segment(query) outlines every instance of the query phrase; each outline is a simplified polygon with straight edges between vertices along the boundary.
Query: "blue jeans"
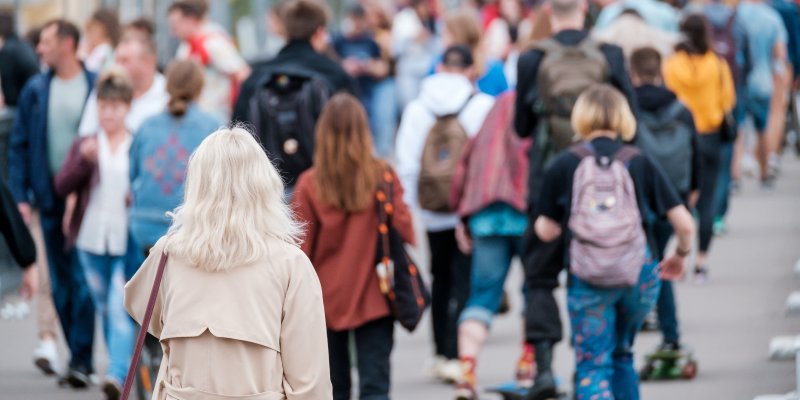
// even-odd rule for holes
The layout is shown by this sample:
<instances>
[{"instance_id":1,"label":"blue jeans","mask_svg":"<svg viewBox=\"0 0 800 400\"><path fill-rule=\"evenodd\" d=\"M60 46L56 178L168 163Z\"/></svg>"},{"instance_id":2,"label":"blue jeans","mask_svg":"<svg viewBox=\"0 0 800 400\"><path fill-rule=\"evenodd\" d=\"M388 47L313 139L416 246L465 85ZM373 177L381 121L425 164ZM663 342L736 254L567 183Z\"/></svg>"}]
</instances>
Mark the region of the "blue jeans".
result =
<instances>
[{"instance_id":1,"label":"blue jeans","mask_svg":"<svg viewBox=\"0 0 800 400\"><path fill-rule=\"evenodd\" d=\"M103 325L103 330L109 354L109 366L107 375L114 378L121 383L125 381L134 344L134 324L124 307L124 288L126 281L126 256L98 255L78 250L78 255L83 268L95 308L100 315Z\"/></svg>"},{"instance_id":2,"label":"blue jeans","mask_svg":"<svg viewBox=\"0 0 800 400\"><path fill-rule=\"evenodd\" d=\"M716 217L723 217L726 215L729 203L730 189L730 185L732 181L731 170L731 166L734 149L734 143L723 143L721 154L722 159L720 172L715 194L714 208Z\"/></svg>"},{"instance_id":3,"label":"blue jeans","mask_svg":"<svg viewBox=\"0 0 800 400\"><path fill-rule=\"evenodd\" d=\"M41 224L49 266L53 299L54 303L71 356L70 366L82 366L92 372L92 353L95 316L94 308L80 263L74 250L65 250L65 239L62 229L62 222L64 210L64 203L62 199L56 205L55 210L41 211Z\"/></svg>"},{"instance_id":4,"label":"blue jeans","mask_svg":"<svg viewBox=\"0 0 800 400\"><path fill-rule=\"evenodd\" d=\"M397 91L394 78L390 77L376 83L373 89L370 107L370 126L373 136L375 151L379 157L389 157L393 151L395 134L397 128L398 116Z\"/></svg>"},{"instance_id":5,"label":"blue jeans","mask_svg":"<svg viewBox=\"0 0 800 400\"><path fill-rule=\"evenodd\" d=\"M632 287L622 288L604 288L593 286L571 275L567 293L568 297L567 302L572 327L573 343L576 354L576 400L639 400L638 375L634 369L632 347L635 337L645 318L656 302L659 292L658 264L648 253L648 260L642 269L638 283Z\"/></svg>"},{"instance_id":6,"label":"blue jeans","mask_svg":"<svg viewBox=\"0 0 800 400\"><path fill-rule=\"evenodd\" d=\"M521 256L523 244L522 236L488 236L474 238L470 293L466 306L459 319L459 324L467 320L476 320L489 327L493 317L497 311L502 297L504 284L514 255Z\"/></svg>"}]
</instances>

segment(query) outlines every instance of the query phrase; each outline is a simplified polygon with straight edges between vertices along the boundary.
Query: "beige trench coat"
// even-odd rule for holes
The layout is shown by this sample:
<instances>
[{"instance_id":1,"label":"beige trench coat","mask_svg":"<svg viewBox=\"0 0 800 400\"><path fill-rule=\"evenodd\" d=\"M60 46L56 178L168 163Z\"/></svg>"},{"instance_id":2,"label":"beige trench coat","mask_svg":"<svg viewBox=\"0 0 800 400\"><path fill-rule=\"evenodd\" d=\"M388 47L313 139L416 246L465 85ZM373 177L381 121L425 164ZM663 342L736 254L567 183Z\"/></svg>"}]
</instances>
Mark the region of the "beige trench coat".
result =
<instances>
[{"instance_id":1,"label":"beige trench coat","mask_svg":"<svg viewBox=\"0 0 800 400\"><path fill-rule=\"evenodd\" d=\"M310 262L300 249L276 240L264 260L220 272L211 272L188 265L177 257L169 257L148 331L160 340L164 354L154 391L153 400L220 400L233 398L251 400L309 399L320 400L332 399L325 320L320 283ZM125 288L125 306L131 316L140 323L143 319L166 238L162 238L152 249L150 255Z\"/></svg>"}]
</instances>

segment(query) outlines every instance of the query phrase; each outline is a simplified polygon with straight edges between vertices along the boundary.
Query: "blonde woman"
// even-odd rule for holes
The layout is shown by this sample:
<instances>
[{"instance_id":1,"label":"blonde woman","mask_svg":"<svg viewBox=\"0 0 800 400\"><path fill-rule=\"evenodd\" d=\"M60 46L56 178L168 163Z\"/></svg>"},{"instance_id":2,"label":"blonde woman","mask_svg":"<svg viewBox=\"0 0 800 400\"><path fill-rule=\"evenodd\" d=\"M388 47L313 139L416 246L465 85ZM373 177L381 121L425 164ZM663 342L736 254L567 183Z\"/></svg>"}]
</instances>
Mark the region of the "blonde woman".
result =
<instances>
[{"instance_id":1,"label":"blonde woman","mask_svg":"<svg viewBox=\"0 0 800 400\"><path fill-rule=\"evenodd\" d=\"M302 399L332 399L325 320L320 283L309 260L298 246L302 228L283 199L284 187L279 174L252 135L241 128L223 128L207 137L188 160L184 202L170 215L173 220L168 235L158 240L146 261L125 288L125 307L135 320L142 322L162 252L166 252L168 259L148 331L160 340L164 355L154 390L153 399L204 399L240 396L255 400Z\"/></svg>"},{"instance_id":2,"label":"blonde woman","mask_svg":"<svg viewBox=\"0 0 800 400\"><path fill-rule=\"evenodd\" d=\"M610 209L614 215L626 215L625 210L639 215L644 232L652 231L646 226L648 219L642 211L649 210L661 218L666 217L672 225L678 240L678 248L659 261L658 249L643 245L644 264L639 274L638 282L630 286L607 287L591 284L575 275L575 262L590 263L600 259L571 251L579 240L573 239L570 245L571 261L567 303L572 327L573 342L576 352L576 398L589 399L601 398L638 399L638 377L633 368L632 343L645 317L656 303L662 279L671 280L681 276L694 239L694 221L664 173L651 160L618 141L619 136L628 143L635 135L636 123L625 98L619 91L607 85L597 85L588 89L579 97L572 114L572 127L584 143L558 155L545 175L536 210L535 232L544 243L556 240L580 211L583 216L585 209L571 210L575 193L583 192L588 186L577 186L573 180L584 159L594 157L600 164L626 153L631 155L625 165L634 189L636 202L632 204L615 197L608 197L600 208L593 206L590 213L597 214ZM604 236L621 235L620 231L608 231L599 226L580 226L582 234ZM587 157L579 156L578 146L589 150ZM646 243L654 243L652 238L647 238Z\"/></svg>"}]
</instances>

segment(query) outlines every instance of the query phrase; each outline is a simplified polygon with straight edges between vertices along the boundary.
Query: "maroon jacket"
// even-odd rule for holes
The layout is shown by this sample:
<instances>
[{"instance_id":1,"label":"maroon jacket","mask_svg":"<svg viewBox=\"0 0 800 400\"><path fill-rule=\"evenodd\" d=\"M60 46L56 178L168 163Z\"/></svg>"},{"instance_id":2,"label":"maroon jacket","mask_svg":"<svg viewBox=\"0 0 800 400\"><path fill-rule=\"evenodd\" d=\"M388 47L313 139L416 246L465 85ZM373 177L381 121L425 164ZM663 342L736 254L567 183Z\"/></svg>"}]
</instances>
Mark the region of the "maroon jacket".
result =
<instances>
[{"instance_id":1,"label":"maroon jacket","mask_svg":"<svg viewBox=\"0 0 800 400\"><path fill-rule=\"evenodd\" d=\"M99 171L97 163L88 161L83 158L80 153L80 147L82 142L89 138L94 138L95 136L88 137L79 137L73 143L65 159L64 163L55 178L55 191L58 196L65 197L73 192L77 192L78 198L68 226L66 241L67 248L72 248L76 242L84 215L90 199L91 190L93 186L99 183Z\"/></svg>"},{"instance_id":2,"label":"maroon jacket","mask_svg":"<svg viewBox=\"0 0 800 400\"><path fill-rule=\"evenodd\" d=\"M480 130L465 146L451 186L450 203L451 207L463 219L475 214L495 202L503 202L522 212L526 211L528 164L528 152L532 143L531 139L521 139L516 133L514 127L514 108L516 93L511 90L498 96L494 105L488 114Z\"/></svg>"}]
</instances>

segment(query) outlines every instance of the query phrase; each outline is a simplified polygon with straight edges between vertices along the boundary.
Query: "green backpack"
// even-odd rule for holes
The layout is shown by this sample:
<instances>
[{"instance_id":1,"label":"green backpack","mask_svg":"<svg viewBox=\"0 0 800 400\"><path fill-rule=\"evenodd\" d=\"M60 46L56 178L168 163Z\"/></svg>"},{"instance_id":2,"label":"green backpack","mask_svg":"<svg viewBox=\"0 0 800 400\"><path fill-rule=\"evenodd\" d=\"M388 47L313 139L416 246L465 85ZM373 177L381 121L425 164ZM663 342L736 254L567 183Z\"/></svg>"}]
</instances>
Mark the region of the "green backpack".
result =
<instances>
[{"instance_id":1,"label":"green backpack","mask_svg":"<svg viewBox=\"0 0 800 400\"><path fill-rule=\"evenodd\" d=\"M537 79L538 99L534 106L534 112L541 116L536 135L536 142L543 164L548 166L556 154L576 143L576 136L572 129L570 120L573 107L581 93L592 85L608 82L609 68L605 57L600 49L601 43L588 37L576 46L566 46L551 38L538 41L534 48L545 53L540 64Z\"/></svg>"}]
</instances>

